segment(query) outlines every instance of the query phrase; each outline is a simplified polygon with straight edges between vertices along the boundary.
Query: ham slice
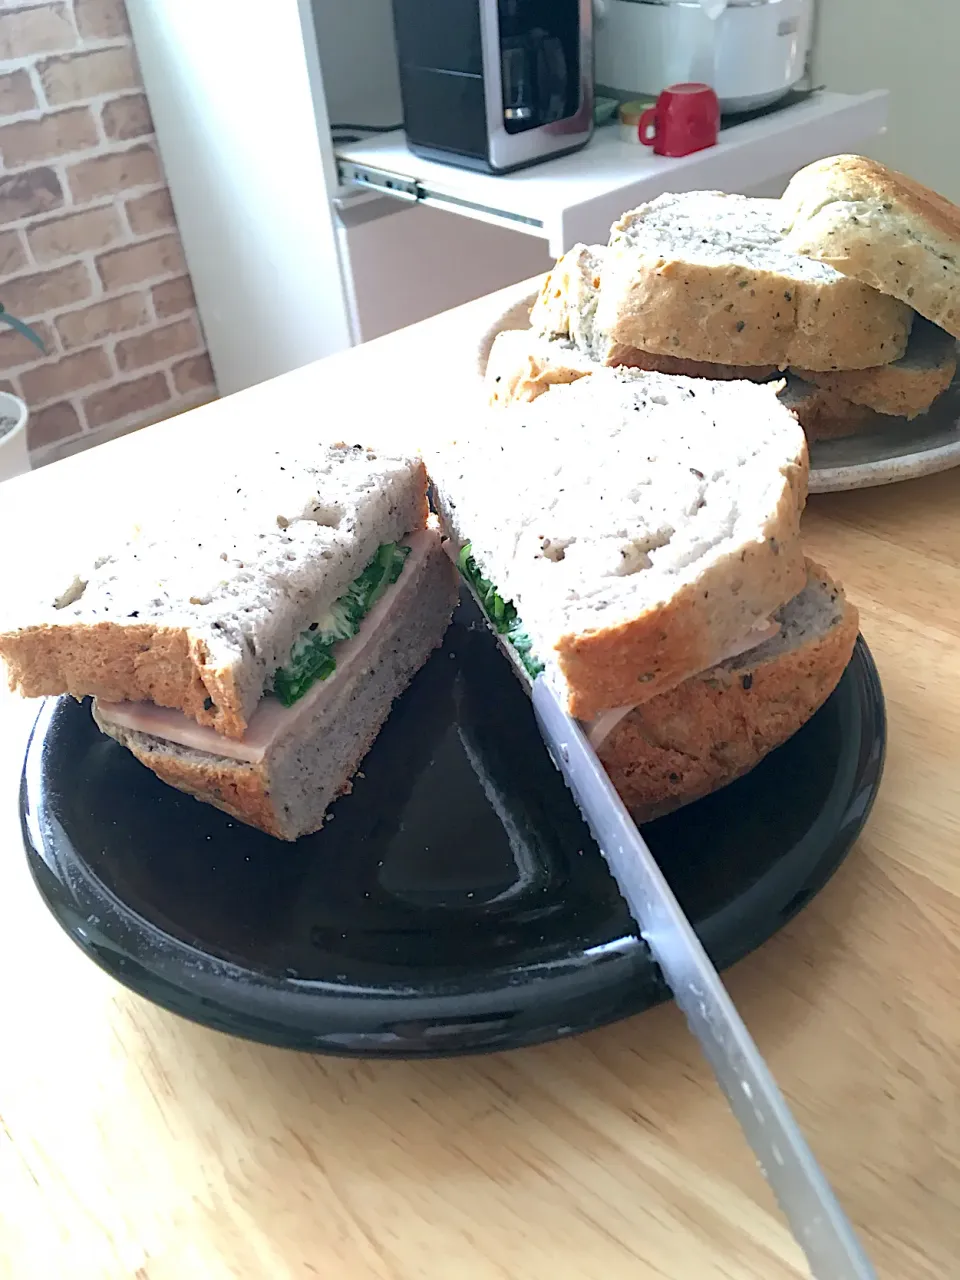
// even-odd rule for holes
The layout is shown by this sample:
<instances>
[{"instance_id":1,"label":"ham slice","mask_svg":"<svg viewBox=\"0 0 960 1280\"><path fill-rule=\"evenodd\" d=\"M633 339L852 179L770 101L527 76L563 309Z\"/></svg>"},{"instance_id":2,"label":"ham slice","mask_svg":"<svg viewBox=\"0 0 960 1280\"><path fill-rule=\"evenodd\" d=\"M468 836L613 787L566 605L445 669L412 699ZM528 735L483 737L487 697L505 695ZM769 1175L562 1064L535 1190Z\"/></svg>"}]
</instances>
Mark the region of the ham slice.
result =
<instances>
[{"instance_id":1,"label":"ham slice","mask_svg":"<svg viewBox=\"0 0 960 1280\"><path fill-rule=\"evenodd\" d=\"M771 618L766 621L758 624L753 628L738 642L730 646L728 650L720 657L715 665L719 665L752 650L778 634L780 630L780 624Z\"/></svg>"},{"instance_id":2,"label":"ham slice","mask_svg":"<svg viewBox=\"0 0 960 1280\"><path fill-rule=\"evenodd\" d=\"M244 737L238 740L225 738L209 727L200 725L177 710L160 707L148 702L96 703L99 719L128 730L149 735L212 755L253 764L261 762L273 743L291 731L341 688L344 681L361 670L364 657L386 616L394 609L405 606L414 607L411 597L416 576L414 571L436 545L440 535L436 529L426 529L404 541L411 549L398 580L386 590L363 621L357 635L335 646L336 670L325 680L319 681L289 709L270 694L263 698L252 716Z\"/></svg>"},{"instance_id":3,"label":"ham slice","mask_svg":"<svg viewBox=\"0 0 960 1280\"><path fill-rule=\"evenodd\" d=\"M635 707L631 705L611 709L603 712L591 722L583 725L590 746L596 751L607 740L615 728ZM780 631L780 624L772 619L768 620L753 627L740 641L730 647L715 665L722 663L752 650L775 636Z\"/></svg>"}]
</instances>

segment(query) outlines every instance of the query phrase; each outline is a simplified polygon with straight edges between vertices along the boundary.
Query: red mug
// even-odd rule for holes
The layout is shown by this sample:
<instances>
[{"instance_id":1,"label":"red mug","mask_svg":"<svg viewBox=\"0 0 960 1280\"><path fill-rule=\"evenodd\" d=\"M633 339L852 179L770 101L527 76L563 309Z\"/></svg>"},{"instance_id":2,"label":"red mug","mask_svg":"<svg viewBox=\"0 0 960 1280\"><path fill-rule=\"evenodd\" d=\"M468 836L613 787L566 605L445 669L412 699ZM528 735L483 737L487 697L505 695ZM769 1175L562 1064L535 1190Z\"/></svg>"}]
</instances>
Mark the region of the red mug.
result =
<instances>
[{"instance_id":1,"label":"red mug","mask_svg":"<svg viewBox=\"0 0 960 1280\"><path fill-rule=\"evenodd\" d=\"M720 109L716 92L704 83L681 83L668 87L661 92L654 107L646 109L638 120L638 134L640 142L653 148L656 154L672 157L680 157L717 144L719 135Z\"/></svg>"}]
</instances>

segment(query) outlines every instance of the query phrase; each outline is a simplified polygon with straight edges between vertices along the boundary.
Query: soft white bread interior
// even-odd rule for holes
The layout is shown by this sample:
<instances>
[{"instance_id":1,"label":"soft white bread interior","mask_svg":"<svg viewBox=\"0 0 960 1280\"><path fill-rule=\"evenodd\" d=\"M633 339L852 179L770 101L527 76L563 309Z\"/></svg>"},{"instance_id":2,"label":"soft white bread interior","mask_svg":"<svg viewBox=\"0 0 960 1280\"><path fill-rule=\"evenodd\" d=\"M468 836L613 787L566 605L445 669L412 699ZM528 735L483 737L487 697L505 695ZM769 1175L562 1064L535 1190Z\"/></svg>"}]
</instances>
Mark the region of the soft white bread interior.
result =
<instances>
[{"instance_id":1,"label":"soft white bread interior","mask_svg":"<svg viewBox=\"0 0 960 1280\"><path fill-rule=\"evenodd\" d=\"M0 631L0 657L7 662L11 686L28 696L67 694L98 697L111 702L144 700L175 709L226 736L239 739L277 668L288 660L294 640L323 614L372 560L379 545L423 528L427 517L426 472L419 458L386 456L359 445L317 445L306 458L270 452L249 462L241 474L211 482L209 506L178 513L169 530L131 538L73 577L65 572L61 596L34 606L26 619L14 619Z\"/></svg>"},{"instance_id":2,"label":"soft white bread interior","mask_svg":"<svg viewBox=\"0 0 960 1280\"><path fill-rule=\"evenodd\" d=\"M744 775L803 726L833 692L851 658L858 631L858 612L822 568L810 562L804 589L776 613L779 634L751 651L704 672L639 707L622 720L600 747L598 753L625 803L638 821L648 821L705 796Z\"/></svg>"},{"instance_id":3,"label":"soft white bread interior","mask_svg":"<svg viewBox=\"0 0 960 1280\"><path fill-rule=\"evenodd\" d=\"M772 366L743 366L715 365L663 356L617 345L607 346L604 360L583 351L568 338L539 334L533 327L520 330L506 330L497 335L490 349L484 379L488 402L493 407L504 407L513 402L531 402L552 387L576 381L603 366L631 368L679 376L720 380L746 379L756 381L768 381L776 372Z\"/></svg>"},{"instance_id":4,"label":"soft white bread interior","mask_svg":"<svg viewBox=\"0 0 960 1280\"><path fill-rule=\"evenodd\" d=\"M511 404L532 402L553 387L568 384L595 373L605 367L582 353L566 339L542 337L530 329L509 331L499 334L492 347L487 367L486 388L490 406L504 409ZM885 416L865 405L852 402L827 386L821 386L791 373L776 382L781 402L795 414L809 441L839 438L878 429L903 420ZM894 399L898 386L906 390L906 378L887 380L887 400ZM865 394L869 394L869 375L876 375L884 370L865 371L862 380ZM917 385L913 393L916 398L923 394ZM933 378L928 375L928 389ZM924 375L916 374L917 382Z\"/></svg>"},{"instance_id":5,"label":"soft white bread interior","mask_svg":"<svg viewBox=\"0 0 960 1280\"><path fill-rule=\"evenodd\" d=\"M540 336L532 329L502 331L497 335L491 347L484 378L488 402L493 407L502 407L519 402L531 402L553 386L573 382L591 373L598 367L597 362L568 339Z\"/></svg>"},{"instance_id":6,"label":"soft white bread interior","mask_svg":"<svg viewBox=\"0 0 960 1280\"><path fill-rule=\"evenodd\" d=\"M960 208L927 187L877 161L862 156L839 155L813 163L797 173L789 183L779 204L788 247L902 302L960 339Z\"/></svg>"},{"instance_id":7,"label":"soft white bread interior","mask_svg":"<svg viewBox=\"0 0 960 1280\"><path fill-rule=\"evenodd\" d=\"M623 358L606 364L585 352L568 339L540 334L533 327L521 330L506 330L497 335L491 347L484 378L487 399L491 407L504 408L513 403L530 403L552 387L574 382L604 367L650 368L651 371L694 377L711 376L714 366L678 361L625 348L618 349ZM677 367L659 368L663 361ZM709 370L701 375L700 369Z\"/></svg>"},{"instance_id":8,"label":"soft white bread interior","mask_svg":"<svg viewBox=\"0 0 960 1280\"><path fill-rule=\"evenodd\" d=\"M290 728L273 739L261 760L244 760L212 750L177 744L151 734L131 730L94 710L98 724L165 782L281 839L292 840L320 828L331 801L351 788L351 780L390 712L392 704L443 638L457 598L457 575L436 533L423 557L412 557L391 591L397 598L370 636L358 663L334 671L313 700L308 692L303 713L290 717Z\"/></svg>"},{"instance_id":9,"label":"soft white bread interior","mask_svg":"<svg viewBox=\"0 0 960 1280\"><path fill-rule=\"evenodd\" d=\"M635 348L694 360L740 365L796 366L819 370L868 368L898 359L906 349L913 313L908 305L789 249L782 238L783 212L779 201L712 192L666 194L628 213L615 224L604 256L600 290L593 325L606 339Z\"/></svg>"},{"instance_id":10,"label":"soft white bread interior","mask_svg":"<svg viewBox=\"0 0 960 1280\"><path fill-rule=\"evenodd\" d=\"M702 381L627 370L598 369L596 373L529 403L486 416L475 430L429 460L443 525L458 548L469 542L480 572L515 606L573 715L587 720L610 708L639 703L718 662L743 637L801 589L806 576L798 525L806 494L808 463L804 433L771 386Z\"/></svg>"},{"instance_id":11,"label":"soft white bread interior","mask_svg":"<svg viewBox=\"0 0 960 1280\"><path fill-rule=\"evenodd\" d=\"M537 332L569 340L585 353L592 353L594 344L594 323L605 250L603 246L578 243L560 258L547 276L530 312L530 324Z\"/></svg>"}]
</instances>

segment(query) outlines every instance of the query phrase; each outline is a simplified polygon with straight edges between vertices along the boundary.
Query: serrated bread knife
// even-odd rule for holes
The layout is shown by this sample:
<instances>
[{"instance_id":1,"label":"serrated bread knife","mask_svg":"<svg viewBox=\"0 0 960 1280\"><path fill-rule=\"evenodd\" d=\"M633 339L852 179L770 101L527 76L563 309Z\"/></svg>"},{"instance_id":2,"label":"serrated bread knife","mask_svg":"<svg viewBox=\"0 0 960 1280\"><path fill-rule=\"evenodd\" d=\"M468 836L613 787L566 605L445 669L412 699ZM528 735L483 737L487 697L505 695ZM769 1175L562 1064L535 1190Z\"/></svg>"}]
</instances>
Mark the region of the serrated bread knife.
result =
<instances>
[{"instance_id":1,"label":"serrated bread knife","mask_svg":"<svg viewBox=\"0 0 960 1280\"><path fill-rule=\"evenodd\" d=\"M691 1030L699 1042L796 1239L805 1254L814 1280L877 1280L876 1273L720 977L578 722L569 715L544 673L532 680L507 640L491 627L505 655L532 695L533 707L543 739L588 825L637 926ZM483 614L483 608L471 585L465 582Z\"/></svg>"}]
</instances>

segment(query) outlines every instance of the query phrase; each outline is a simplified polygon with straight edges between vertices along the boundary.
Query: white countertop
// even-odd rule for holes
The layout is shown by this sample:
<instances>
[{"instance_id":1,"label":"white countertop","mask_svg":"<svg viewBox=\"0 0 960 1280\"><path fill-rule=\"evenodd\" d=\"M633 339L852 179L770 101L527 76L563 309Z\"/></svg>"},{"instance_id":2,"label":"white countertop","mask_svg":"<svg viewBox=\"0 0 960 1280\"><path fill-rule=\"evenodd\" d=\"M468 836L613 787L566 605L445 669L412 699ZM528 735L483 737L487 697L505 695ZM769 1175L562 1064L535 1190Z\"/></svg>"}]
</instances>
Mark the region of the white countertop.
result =
<instances>
[{"instance_id":1,"label":"white countertop","mask_svg":"<svg viewBox=\"0 0 960 1280\"><path fill-rule=\"evenodd\" d=\"M4 1022L0 1064L0 1273L24 1280L471 1280L798 1280L807 1272L750 1152L680 1014L670 1005L579 1038L512 1053L442 1062L373 1062L318 1058L239 1041L157 1009L99 971L56 926L31 883L21 846L16 797L25 731L37 711L0 692L0 1003ZM956 1276L960 1244L960 1129L957 1124L960 902L958 752L960 670L960 471L900 486L812 499L803 522L806 546L845 582L879 667L888 700L890 750L881 793L865 833L833 881L784 930L726 975L731 992L883 1277ZM28 578L61 547L169 492L170 476L187 476L202 490L209 467L266 433L275 445L342 432L405 443L456 423L480 336L508 299L479 302L0 486L0 541L6 562Z\"/></svg>"}]
</instances>

